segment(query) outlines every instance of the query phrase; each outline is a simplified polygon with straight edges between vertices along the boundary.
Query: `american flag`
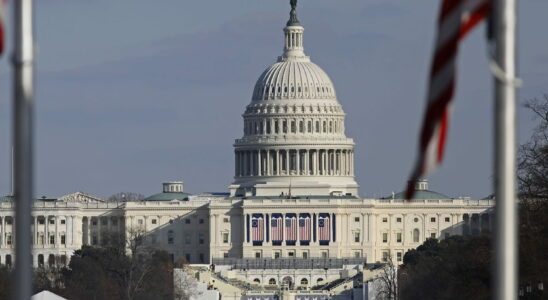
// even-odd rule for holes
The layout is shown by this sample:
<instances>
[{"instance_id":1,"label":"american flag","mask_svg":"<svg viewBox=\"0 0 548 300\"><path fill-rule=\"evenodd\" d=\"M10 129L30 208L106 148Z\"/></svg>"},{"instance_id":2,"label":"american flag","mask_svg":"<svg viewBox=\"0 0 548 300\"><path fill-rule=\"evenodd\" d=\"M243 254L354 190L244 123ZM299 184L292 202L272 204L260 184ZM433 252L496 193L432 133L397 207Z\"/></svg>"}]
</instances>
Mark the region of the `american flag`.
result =
<instances>
[{"instance_id":1,"label":"american flag","mask_svg":"<svg viewBox=\"0 0 548 300\"><path fill-rule=\"evenodd\" d=\"M271 219L271 223L272 241L275 242L279 242L283 241L283 220L281 214L273 214Z\"/></svg>"},{"instance_id":2,"label":"american flag","mask_svg":"<svg viewBox=\"0 0 548 300\"><path fill-rule=\"evenodd\" d=\"M286 241L296 241L297 239L297 219L295 214L288 214L287 213L285 222L286 232Z\"/></svg>"},{"instance_id":3,"label":"american flag","mask_svg":"<svg viewBox=\"0 0 548 300\"><path fill-rule=\"evenodd\" d=\"M261 214L254 214L252 217L252 241L254 242L259 241L263 241L264 233L264 222L263 215Z\"/></svg>"},{"instance_id":4,"label":"american flag","mask_svg":"<svg viewBox=\"0 0 548 300\"><path fill-rule=\"evenodd\" d=\"M319 232L319 240L322 241L329 241L330 239L330 222L329 215L327 214L321 214L320 213L318 222Z\"/></svg>"},{"instance_id":5,"label":"american flag","mask_svg":"<svg viewBox=\"0 0 548 300\"><path fill-rule=\"evenodd\" d=\"M309 214L301 214L299 220L299 237L301 241L310 241L311 237L310 230L311 232L311 219Z\"/></svg>"},{"instance_id":6,"label":"american flag","mask_svg":"<svg viewBox=\"0 0 548 300\"><path fill-rule=\"evenodd\" d=\"M411 199L414 193L416 181L421 177L434 171L442 162L445 146L449 121L450 105L453 98L455 86L456 60L459 42L481 21L488 16L490 9L490 0L443 0L439 16L435 52L431 67L428 92L427 105L420 135L418 160L408 183L406 195L407 199Z\"/></svg>"},{"instance_id":7,"label":"american flag","mask_svg":"<svg viewBox=\"0 0 548 300\"><path fill-rule=\"evenodd\" d=\"M0 0L0 55L4 53L6 35L5 34L5 19L6 12L7 0Z\"/></svg>"}]
</instances>

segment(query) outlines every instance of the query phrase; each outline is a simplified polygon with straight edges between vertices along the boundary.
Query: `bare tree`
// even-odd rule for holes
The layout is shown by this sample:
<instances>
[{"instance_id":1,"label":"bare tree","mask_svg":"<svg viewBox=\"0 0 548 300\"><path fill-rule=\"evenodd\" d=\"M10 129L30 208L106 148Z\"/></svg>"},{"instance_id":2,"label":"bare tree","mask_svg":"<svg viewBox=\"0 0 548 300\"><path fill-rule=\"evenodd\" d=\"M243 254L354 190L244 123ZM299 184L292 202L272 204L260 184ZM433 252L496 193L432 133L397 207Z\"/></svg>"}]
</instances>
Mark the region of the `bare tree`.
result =
<instances>
[{"instance_id":1,"label":"bare tree","mask_svg":"<svg viewBox=\"0 0 548 300\"><path fill-rule=\"evenodd\" d=\"M548 94L542 98L538 98L527 101L524 106L532 111L535 119L539 119L540 123L536 126L530 139L528 142L520 146L519 150L518 177L520 185L519 187L522 198L535 199L548 199Z\"/></svg>"},{"instance_id":2,"label":"bare tree","mask_svg":"<svg viewBox=\"0 0 548 300\"><path fill-rule=\"evenodd\" d=\"M202 293L197 288L197 279L192 275L193 271L184 260L179 260L177 264L178 268L174 269L173 275L174 285L174 300L184 300L197 299Z\"/></svg>"},{"instance_id":3,"label":"bare tree","mask_svg":"<svg viewBox=\"0 0 548 300\"><path fill-rule=\"evenodd\" d=\"M118 202L137 201L141 201L146 198L145 197L145 196L139 193L133 192L120 192L110 196L107 200L111 202Z\"/></svg>"},{"instance_id":4,"label":"bare tree","mask_svg":"<svg viewBox=\"0 0 548 300\"><path fill-rule=\"evenodd\" d=\"M374 283L376 291L375 299L382 300L396 300L398 296L397 282L398 272L398 266L394 263L391 255L388 255L387 262L383 267L381 272L379 276L375 278Z\"/></svg>"}]
</instances>

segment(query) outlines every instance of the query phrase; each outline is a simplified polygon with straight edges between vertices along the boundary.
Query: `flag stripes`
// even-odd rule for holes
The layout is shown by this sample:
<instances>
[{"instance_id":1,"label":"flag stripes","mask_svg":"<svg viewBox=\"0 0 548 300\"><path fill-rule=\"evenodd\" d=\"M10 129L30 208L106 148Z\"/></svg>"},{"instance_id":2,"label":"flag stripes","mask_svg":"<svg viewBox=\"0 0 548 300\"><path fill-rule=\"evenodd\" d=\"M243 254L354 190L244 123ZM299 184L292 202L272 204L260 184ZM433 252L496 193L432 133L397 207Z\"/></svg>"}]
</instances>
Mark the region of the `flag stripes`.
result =
<instances>
[{"instance_id":1,"label":"flag stripes","mask_svg":"<svg viewBox=\"0 0 548 300\"><path fill-rule=\"evenodd\" d=\"M406 197L410 200L413 196L416 182L420 177L432 172L438 167L442 160L444 154L450 115L450 105L454 95L456 71L456 59L459 41L465 37L480 21L487 17L489 10L489 0L443 0L438 21L438 27L435 50L431 68L427 104L419 140L419 152L417 162L407 187Z\"/></svg>"},{"instance_id":2,"label":"flag stripes","mask_svg":"<svg viewBox=\"0 0 548 300\"><path fill-rule=\"evenodd\" d=\"M319 241L322 242L329 241L330 239L330 221L329 214L321 214L320 213L318 222L319 232Z\"/></svg>"},{"instance_id":3,"label":"flag stripes","mask_svg":"<svg viewBox=\"0 0 548 300\"><path fill-rule=\"evenodd\" d=\"M297 221L296 214L287 214L286 217L285 221L286 235L286 242L295 242L297 239Z\"/></svg>"},{"instance_id":4,"label":"flag stripes","mask_svg":"<svg viewBox=\"0 0 548 300\"><path fill-rule=\"evenodd\" d=\"M281 214L272 214L271 221L271 227L272 241L275 242L279 242L283 241L283 219Z\"/></svg>"},{"instance_id":5,"label":"flag stripes","mask_svg":"<svg viewBox=\"0 0 548 300\"><path fill-rule=\"evenodd\" d=\"M310 242L311 238L311 233L310 235L311 227L311 219L309 214L300 214L299 221L299 238L301 242Z\"/></svg>"},{"instance_id":6,"label":"flag stripes","mask_svg":"<svg viewBox=\"0 0 548 300\"><path fill-rule=\"evenodd\" d=\"M5 46L6 34L5 35L6 30L5 28L6 16L7 0L0 0L0 55L2 55L4 51Z\"/></svg>"},{"instance_id":7,"label":"flag stripes","mask_svg":"<svg viewBox=\"0 0 548 300\"><path fill-rule=\"evenodd\" d=\"M253 214L251 222L252 224L252 241L255 242L262 242L264 238L264 222L263 215L261 214Z\"/></svg>"}]
</instances>

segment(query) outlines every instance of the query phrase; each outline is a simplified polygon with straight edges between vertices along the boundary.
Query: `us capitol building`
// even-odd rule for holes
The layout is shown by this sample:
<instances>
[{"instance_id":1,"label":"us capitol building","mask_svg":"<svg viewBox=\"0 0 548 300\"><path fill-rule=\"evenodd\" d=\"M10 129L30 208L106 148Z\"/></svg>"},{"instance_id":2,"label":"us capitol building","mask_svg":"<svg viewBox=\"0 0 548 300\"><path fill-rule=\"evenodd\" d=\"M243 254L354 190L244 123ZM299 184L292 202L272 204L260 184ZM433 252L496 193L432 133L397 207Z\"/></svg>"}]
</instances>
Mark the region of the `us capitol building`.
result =
<instances>
[{"instance_id":1,"label":"us capitol building","mask_svg":"<svg viewBox=\"0 0 548 300\"><path fill-rule=\"evenodd\" d=\"M338 275L332 271L347 265L380 262L390 258L400 263L406 251L417 247L428 238L442 238L455 234L477 234L492 229L490 210L494 204L492 199L453 198L430 190L426 180L418 182L414 199L406 201L403 193L396 193L380 199L363 199L358 194L359 187L354 178L354 141L345 135L345 113L337 98L335 88L328 75L305 54L303 44L304 30L293 7L284 31L284 46L282 55L261 74L254 87L251 102L243 112L243 136L234 142L235 168L234 179L227 193L189 194L184 192L183 182L165 182L161 192L141 201L111 202L96 196L79 192L52 199L37 199L33 205L33 258L35 267L67 263L72 253L84 245L107 246L120 237L127 241L139 234L139 246L165 249L175 259L183 258L193 264L214 264L218 270L237 272L241 278L260 284L276 284L287 277L277 260L302 270L301 275L289 274L295 284L311 285L332 280ZM0 197L0 264L11 265L14 260L14 204L11 196ZM325 267L319 273L306 263L313 261Z\"/></svg>"}]
</instances>

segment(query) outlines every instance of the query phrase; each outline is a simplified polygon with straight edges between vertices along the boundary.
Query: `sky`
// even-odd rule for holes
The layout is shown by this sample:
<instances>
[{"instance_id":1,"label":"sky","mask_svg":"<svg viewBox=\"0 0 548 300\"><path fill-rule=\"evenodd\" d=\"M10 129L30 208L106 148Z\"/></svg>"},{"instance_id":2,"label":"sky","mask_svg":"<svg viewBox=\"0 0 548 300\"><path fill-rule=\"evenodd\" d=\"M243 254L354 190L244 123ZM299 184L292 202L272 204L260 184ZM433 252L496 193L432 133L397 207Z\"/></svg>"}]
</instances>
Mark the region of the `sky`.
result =
<instances>
[{"instance_id":1,"label":"sky","mask_svg":"<svg viewBox=\"0 0 548 300\"><path fill-rule=\"evenodd\" d=\"M149 195L159 192L163 181L182 180L188 192L226 192L234 173L233 141L243 135L242 113L249 102L255 82L264 69L273 63L283 48L283 27L289 16L289 0L247 0L213 1L165 0L154 1L136 0L49 0L36 2L35 20L37 48L36 79L35 190L37 196L55 197L78 191L105 197L120 192L134 192ZM390 0L300 0L298 6L299 19L305 28L304 45L306 54L330 75L346 114L346 134L356 142L355 165L361 197L380 197L403 189L416 155L418 133L425 101L425 91L439 1L425 0L406 1ZM456 95L444 165L429 177L430 189L452 196L485 197L493 192L493 113L492 78L489 72L483 24L465 40L460 49ZM518 95L520 102L548 94L548 41L546 37L548 2L541 0L520 0L519 5L519 76L524 81ZM7 53L0 62L0 194L10 193L11 95L11 69ZM519 108L519 143L527 141L535 122L530 111ZM8 36L8 53L13 48Z\"/></svg>"}]
</instances>

